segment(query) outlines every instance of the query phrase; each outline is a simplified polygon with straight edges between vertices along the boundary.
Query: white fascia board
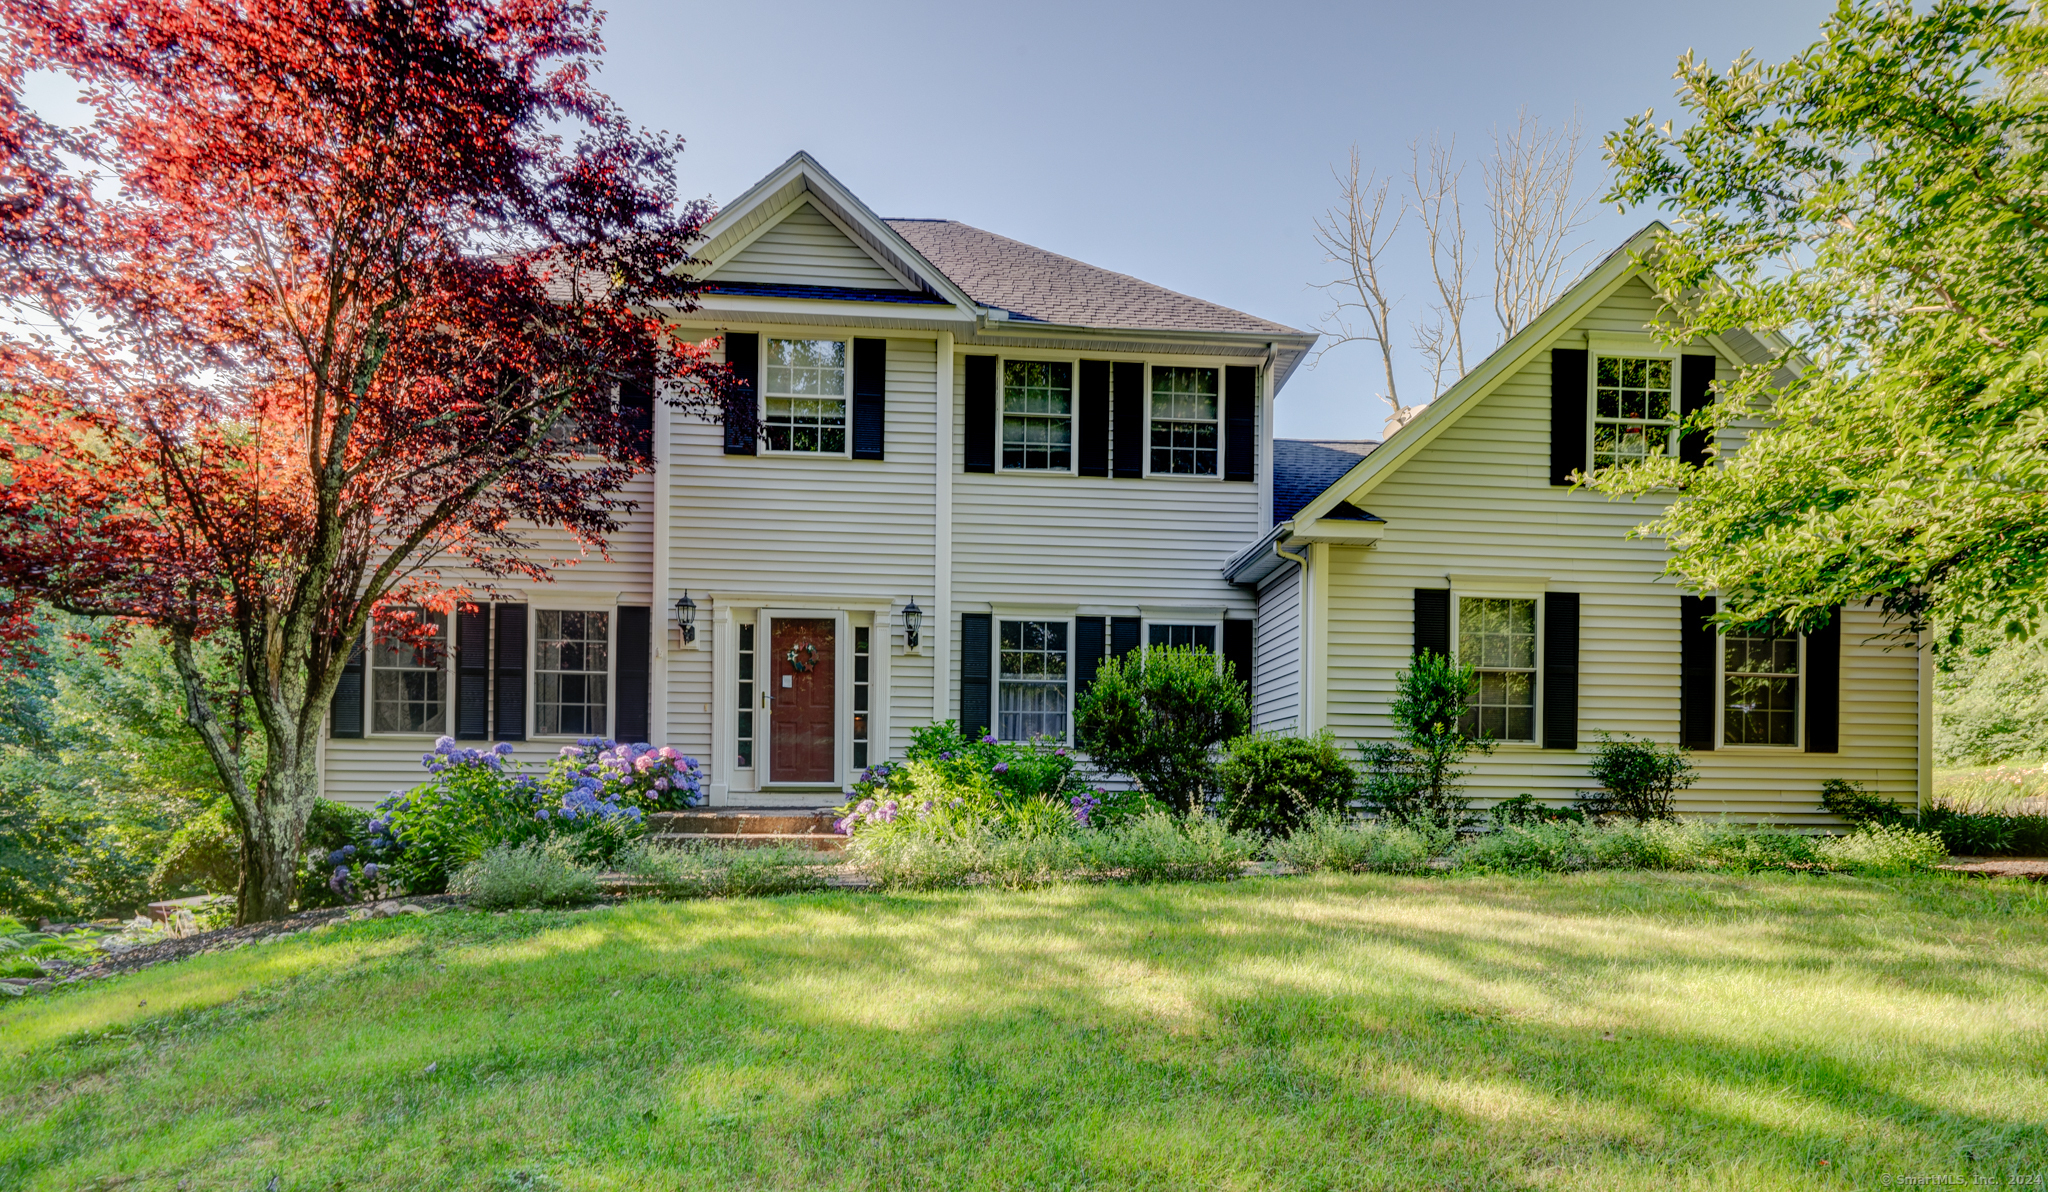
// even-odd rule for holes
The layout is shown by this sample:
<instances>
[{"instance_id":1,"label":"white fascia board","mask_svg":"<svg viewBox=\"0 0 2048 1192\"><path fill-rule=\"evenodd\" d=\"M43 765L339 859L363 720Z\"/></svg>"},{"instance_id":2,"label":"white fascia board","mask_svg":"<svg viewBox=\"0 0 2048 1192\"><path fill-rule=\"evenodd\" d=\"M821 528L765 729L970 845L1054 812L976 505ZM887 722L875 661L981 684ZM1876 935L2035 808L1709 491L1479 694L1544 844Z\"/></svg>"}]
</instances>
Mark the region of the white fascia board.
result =
<instances>
[{"instance_id":1,"label":"white fascia board","mask_svg":"<svg viewBox=\"0 0 2048 1192\"><path fill-rule=\"evenodd\" d=\"M1386 528L1384 522L1363 522L1352 520L1315 519L1304 522L1298 518L1291 539L1296 541L1362 545L1374 545L1382 540Z\"/></svg>"},{"instance_id":2,"label":"white fascia board","mask_svg":"<svg viewBox=\"0 0 2048 1192\"><path fill-rule=\"evenodd\" d=\"M973 322L955 307L932 304L869 302L716 294L690 311L664 310L664 316L674 321L719 324L733 321L770 323L780 321L809 324L857 325L898 324L908 327L956 330Z\"/></svg>"},{"instance_id":3,"label":"white fascia board","mask_svg":"<svg viewBox=\"0 0 2048 1192\"><path fill-rule=\"evenodd\" d=\"M1422 413L1398 430L1342 477L1330 485L1295 516L1298 523L1314 522L1341 501L1356 501L1411 458L1495 386L1518 371L1579 318L1584 311L1604 300L1638 269L1636 252L1669 229L1655 220L1618 247L1585 278L1442 395L1424 407Z\"/></svg>"}]
</instances>

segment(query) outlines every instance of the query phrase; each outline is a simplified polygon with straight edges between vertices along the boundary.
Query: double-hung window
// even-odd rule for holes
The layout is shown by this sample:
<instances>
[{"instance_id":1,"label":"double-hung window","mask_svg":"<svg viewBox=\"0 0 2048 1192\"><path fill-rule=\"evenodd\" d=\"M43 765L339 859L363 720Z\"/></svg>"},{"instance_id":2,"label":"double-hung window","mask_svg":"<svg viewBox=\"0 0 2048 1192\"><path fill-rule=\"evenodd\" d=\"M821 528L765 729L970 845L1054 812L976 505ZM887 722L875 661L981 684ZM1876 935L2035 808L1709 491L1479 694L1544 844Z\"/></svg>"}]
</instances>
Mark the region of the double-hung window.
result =
<instances>
[{"instance_id":1,"label":"double-hung window","mask_svg":"<svg viewBox=\"0 0 2048 1192\"><path fill-rule=\"evenodd\" d=\"M606 611L538 610L535 614L535 733L542 736L605 736L607 731L608 660L610 617Z\"/></svg>"},{"instance_id":2,"label":"double-hung window","mask_svg":"<svg viewBox=\"0 0 2048 1192\"><path fill-rule=\"evenodd\" d=\"M1073 366L1070 362L1004 361L1002 404L1002 466L1004 470L1072 471L1073 428Z\"/></svg>"},{"instance_id":3,"label":"double-hung window","mask_svg":"<svg viewBox=\"0 0 2048 1192\"><path fill-rule=\"evenodd\" d=\"M1723 731L1726 744L1790 746L1798 745L1801 639L1796 636L1730 636L1723 637Z\"/></svg>"},{"instance_id":4,"label":"double-hung window","mask_svg":"<svg viewBox=\"0 0 2048 1192\"><path fill-rule=\"evenodd\" d=\"M769 451L841 456L847 452L847 342L842 340L808 340L768 338L765 347L762 423Z\"/></svg>"},{"instance_id":5,"label":"double-hung window","mask_svg":"<svg viewBox=\"0 0 2048 1192\"><path fill-rule=\"evenodd\" d=\"M1147 647L1178 647L1202 649L1216 654L1216 626L1212 624L1173 624L1152 622L1147 624Z\"/></svg>"},{"instance_id":6,"label":"double-hung window","mask_svg":"<svg viewBox=\"0 0 2048 1192\"><path fill-rule=\"evenodd\" d=\"M1004 740L1028 740L1042 736L1065 741L1068 727L1070 660L1068 622L1064 620L1000 620L999 637L997 736Z\"/></svg>"},{"instance_id":7,"label":"double-hung window","mask_svg":"<svg viewBox=\"0 0 2048 1192\"><path fill-rule=\"evenodd\" d=\"M1533 741L1535 737L1535 706L1537 670L1537 600L1462 596L1458 603L1458 661L1476 669L1477 690L1460 726L1469 735L1499 741Z\"/></svg>"},{"instance_id":8,"label":"double-hung window","mask_svg":"<svg viewBox=\"0 0 2048 1192\"><path fill-rule=\"evenodd\" d=\"M446 732L448 696L446 618L442 613L414 610L415 632L404 635L377 631L371 655L374 733L439 733Z\"/></svg>"},{"instance_id":9,"label":"double-hung window","mask_svg":"<svg viewBox=\"0 0 2048 1192\"><path fill-rule=\"evenodd\" d=\"M1642 460L1654 453L1670 455L1676 452L1677 425L1673 387L1674 363L1669 357L1599 356L1595 373L1592 460L1594 469L1624 465Z\"/></svg>"},{"instance_id":10,"label":"double-hung window","mask_svg":"<svg viewBox=\"0 0 2048 1192\"><path fill-rule=\"evenodd\" d=\"M1220 370L1212 367L1156 366L1151 367L1150 472L1156 475L1217 476L1219 471L1219 382Z\"/></svg>"}]
</instances>

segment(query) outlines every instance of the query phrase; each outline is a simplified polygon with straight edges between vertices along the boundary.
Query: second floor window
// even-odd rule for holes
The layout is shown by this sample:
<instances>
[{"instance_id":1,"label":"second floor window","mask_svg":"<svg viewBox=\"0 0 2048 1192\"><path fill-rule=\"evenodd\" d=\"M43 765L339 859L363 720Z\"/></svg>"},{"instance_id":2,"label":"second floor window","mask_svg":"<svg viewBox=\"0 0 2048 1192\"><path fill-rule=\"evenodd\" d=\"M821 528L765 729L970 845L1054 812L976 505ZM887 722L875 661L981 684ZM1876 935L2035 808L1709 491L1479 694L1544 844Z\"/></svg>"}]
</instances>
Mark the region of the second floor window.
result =
<instances>
[{"instance_id":1,"label":"second floor window","mask_svg":"<svg viewBox=\"0 0 2048 1192\"><path fill-rule=\"evenodd\" d=\"M1537 665L1537 601L1529 599L1463 597L1458 604L1458 661L1476 668L1477 689L1460 726L1469 735L1500 741L1530 741L1535 739L1535 704Z\"/></svg>"},{"instance_id":2,"label":"second floor window","mask_svg":"<svg viewBox=\"0 0 2048 1192\"><path fill-rule=\"evenodd\" d=\"M1008 470L1037 470L1070 471L1072 466L1072 364L1065 362L1004 361L1002 429L1003 469Z\"/></svg>"},{"instance_id":3,"label":"second floor window","mask_svg":"<svg viewBox=\"0 0 2048 1192\"><path fill-rule=\"evenodd\" d=\"M1154 366L1151 370L1150 471L1154 474L1213 476L1219 474L1219 370L1215 368Z\"/></svg>"},{"instance_id":4,"label":"second floor window","mask_svg":"<svg viewBox=\"0 0 2048 1192\"><path fill-rule=\"evenodd\" d=\"M371 660L373 675L374 733L445 733L447 714L446 621L444 614L415 610L419 626L427 636L378 634Z\"/></svg>"},{"instance_id":5,"label":"second floor window","mask_svg":"<svg viewBox=\"0 0 2048 1192\"><path fill-rule=\"evenodd\" d=\"M766 340L762 422L768 449L775 451L837 455L847 452L847 346L845 341L777 339Z\"/></svg>"},{"instance_id":6,"label":"second floor window","mask_svg":"<svg viewBox=\"0 0 2048 1192\"><path fill-rule=\"evenodd\" d=\"M1671 359L1603 356L1598 359L1595 382L1592 461L1595 469L1640 461L1655 452L1673 454L1676 426L1672 388L1673 367Z\"/></svg>"},{"instance_id":7,"label":"second floor window","mask_svg":"<svg viewBox=\"0 0 2048 1192\"><path fill-rule=\"evenodd\" d=\"M596 611L538 610L535 615L535 734L545 736L605 736L607 728L609 613Z\"/></svg>"}]
</instances>

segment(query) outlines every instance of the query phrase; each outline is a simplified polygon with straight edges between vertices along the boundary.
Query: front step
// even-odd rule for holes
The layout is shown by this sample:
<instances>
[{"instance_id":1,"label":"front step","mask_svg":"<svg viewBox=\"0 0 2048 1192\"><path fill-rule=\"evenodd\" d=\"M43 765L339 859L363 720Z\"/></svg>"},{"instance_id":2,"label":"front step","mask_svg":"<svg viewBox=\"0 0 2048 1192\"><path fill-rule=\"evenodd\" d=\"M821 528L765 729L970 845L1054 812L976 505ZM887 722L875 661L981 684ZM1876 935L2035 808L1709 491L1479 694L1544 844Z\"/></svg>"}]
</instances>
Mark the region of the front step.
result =
<instances>
[{"instance_id":1,"label":"front step","mask_svg":"<svg viewBox=\"0 0 2048 1192\"><path fill-rule=\"evenodd\" d=\"M742 847L770 845L793 845L834 852L844 847L845 837L834 831L835 815L830 809L784 809L702 808L679 811L653 813L646 816L652 842L668 844L714 844Z\"/></svg>"}]
</instances>

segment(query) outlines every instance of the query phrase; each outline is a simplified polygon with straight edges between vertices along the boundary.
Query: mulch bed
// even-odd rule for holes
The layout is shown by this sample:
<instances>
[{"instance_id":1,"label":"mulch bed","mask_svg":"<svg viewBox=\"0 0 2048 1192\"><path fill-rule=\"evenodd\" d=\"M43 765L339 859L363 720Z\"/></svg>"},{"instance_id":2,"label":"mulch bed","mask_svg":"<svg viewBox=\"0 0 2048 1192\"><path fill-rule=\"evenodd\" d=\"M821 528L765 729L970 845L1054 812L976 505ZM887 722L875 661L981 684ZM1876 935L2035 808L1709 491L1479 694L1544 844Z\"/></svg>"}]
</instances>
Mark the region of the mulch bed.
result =
<instances>
[{"instance_id":1,"label":"mulch bed","mask_svg":"<svg viewBox=\"0 0 2048 1192\"><path fill-rule=\"evenodd\" d=\"M1992 858L1954 857L1949 864L1940 867L1945 870L1974 876L1993 877L2017 877L2035 881L2048 881L2048 858L2030 857L1998 857Z\"/></svg>"}]
</instances>

